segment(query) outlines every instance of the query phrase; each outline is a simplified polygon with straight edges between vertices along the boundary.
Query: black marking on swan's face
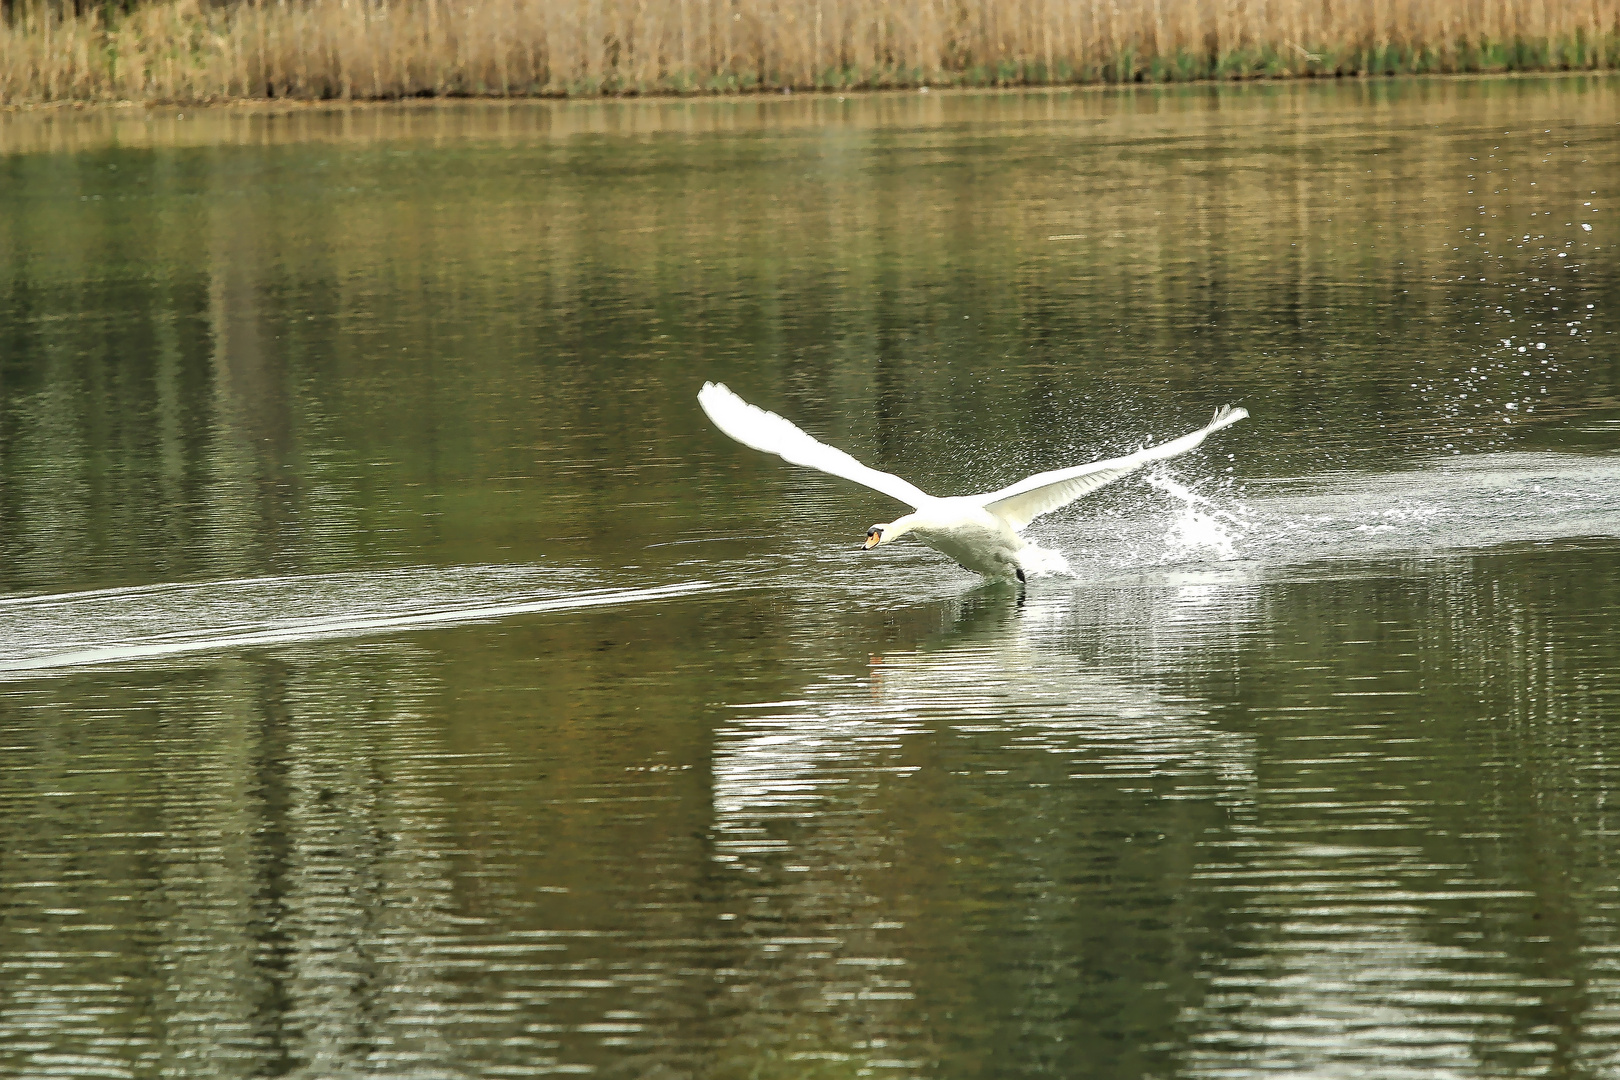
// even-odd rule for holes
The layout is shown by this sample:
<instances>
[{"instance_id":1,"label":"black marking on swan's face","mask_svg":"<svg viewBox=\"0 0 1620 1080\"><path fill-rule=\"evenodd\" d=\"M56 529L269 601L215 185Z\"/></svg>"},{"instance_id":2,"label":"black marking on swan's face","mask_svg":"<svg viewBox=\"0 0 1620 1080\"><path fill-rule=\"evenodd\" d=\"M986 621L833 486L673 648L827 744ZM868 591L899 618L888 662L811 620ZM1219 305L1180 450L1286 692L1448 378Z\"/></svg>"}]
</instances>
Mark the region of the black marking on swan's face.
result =
<instances>
[{"instance_id":1,"label":"black marking on swan's face","mask_svg":"<svg viewBox=\"0 0 1620 1080\"><path fill-rule=\"evenodd\" d=\"M878 525L873 525L867 532L864 548L869 549L874 547L883 542L883 527Z\"/></svg>"}]
</instances>

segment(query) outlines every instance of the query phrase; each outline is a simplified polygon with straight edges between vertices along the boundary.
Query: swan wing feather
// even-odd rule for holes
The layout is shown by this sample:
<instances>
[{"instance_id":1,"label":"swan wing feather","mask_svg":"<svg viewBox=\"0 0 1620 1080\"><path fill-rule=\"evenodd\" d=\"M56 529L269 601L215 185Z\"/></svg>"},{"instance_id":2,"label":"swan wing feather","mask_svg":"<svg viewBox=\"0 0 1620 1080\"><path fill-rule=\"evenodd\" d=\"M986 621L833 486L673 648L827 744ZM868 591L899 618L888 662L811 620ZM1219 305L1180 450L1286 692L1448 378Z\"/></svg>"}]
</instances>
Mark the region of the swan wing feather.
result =
<instances>
[{"instance_id":1,"label":"swan wing feather","mask_svg":"<svg viewBox=\"0 0 1620 1080\"><path fill-rule=\"evenodd\" d=\"M747 403L723 384L706 382L698 395L698 402L714 424L729 437L751 448L780 457L790 463L815 469L871 488L917 509L929 500L929 496L903 478L866 466L850 455L815 439L787 419Z\"/></svg>"},{"instance_id":2,"label":"swan wing feather","mask_svg":"<svg viewBox=\"0 0 1620 1080\"><path fill-rule=\"evenodd\" d=\"M1150 463L1177 456L1198 447L1207 436L1248 416L1246 409L1222 406L1205 427L1173 440L1121 457L1033 475L1006 488L978 497L984 508L1008 521L1015 530L1021 530L1037 517L1056 510L1085 495Z\"/></svg>"}]
</instances>

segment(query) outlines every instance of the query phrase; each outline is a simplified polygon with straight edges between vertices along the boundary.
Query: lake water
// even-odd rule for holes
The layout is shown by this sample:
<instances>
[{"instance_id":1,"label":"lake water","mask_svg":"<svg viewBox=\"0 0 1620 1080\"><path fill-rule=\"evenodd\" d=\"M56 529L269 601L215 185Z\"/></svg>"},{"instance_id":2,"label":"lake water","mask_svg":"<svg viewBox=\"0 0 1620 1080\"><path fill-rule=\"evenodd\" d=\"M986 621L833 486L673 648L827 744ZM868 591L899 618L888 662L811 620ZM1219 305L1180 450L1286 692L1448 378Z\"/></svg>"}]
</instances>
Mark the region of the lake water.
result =
<instances>
[{"instance_id":1,"label":"lake water","mask_svg":"<svg viewBox=\"0 0 1620 1080\"><path fill-rule=\"evenodd\" d=\"M1620 79L1563 77L1091 91L147 112L135 109L0 115L0 1074L9 1077L522 1077L1602 1077L1620 1067ZM1075 573L989 587L920 544L859 551L867 527L899 509L880 495L770 459L713 431L694 401L707 378L938 494L977 491L1191 430L1227 401L1253 416L1154 473L1125 480L1033 527Z\"/></svg>"}]
</instances>

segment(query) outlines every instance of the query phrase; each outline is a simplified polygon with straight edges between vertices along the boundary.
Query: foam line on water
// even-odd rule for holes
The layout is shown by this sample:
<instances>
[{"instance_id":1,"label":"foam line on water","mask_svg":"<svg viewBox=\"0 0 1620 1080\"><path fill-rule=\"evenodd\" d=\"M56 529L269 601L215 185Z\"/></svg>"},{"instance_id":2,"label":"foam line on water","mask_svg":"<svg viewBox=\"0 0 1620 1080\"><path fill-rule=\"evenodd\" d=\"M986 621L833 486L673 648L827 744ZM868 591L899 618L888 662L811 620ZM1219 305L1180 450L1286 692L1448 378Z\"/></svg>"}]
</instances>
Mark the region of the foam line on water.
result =
<instances>
[{"instance_id":1,"label":"foam line on water","mask_svg":"<svg viewBox=\"0 0 1620 1080\"><path fill-rule=\"evenodd\" d=\"M0 662L0 676L110 664L195 652L280 645L367 635L403 629L427 628L493 620L523 614L584 609L671 598L732 588L707 581L695 580L650 587L591 590L575 594L495 603L484 603L399 614L372 613L321 618L290 625L235 632L187 630L136 641L120 642Z\"/></svg>"},{"instance_id":2,"label":"foam line on water","mask_svg":"<svg viewBox=\"0 0 1620 1080\"><path fill-rule=\"evenodd\" d=\"M115 587L60 593L30 594L0 597L0 607L46 607L55 605L76 603L93 599L117 599L186 591L199 589L199 584L194 582L165 582L147 585ZM257 586L282 584L307 580L307 576L261 576L241 578L212 580L205 584L212 588L227 586Z\"/></svg>"}]
</instances>

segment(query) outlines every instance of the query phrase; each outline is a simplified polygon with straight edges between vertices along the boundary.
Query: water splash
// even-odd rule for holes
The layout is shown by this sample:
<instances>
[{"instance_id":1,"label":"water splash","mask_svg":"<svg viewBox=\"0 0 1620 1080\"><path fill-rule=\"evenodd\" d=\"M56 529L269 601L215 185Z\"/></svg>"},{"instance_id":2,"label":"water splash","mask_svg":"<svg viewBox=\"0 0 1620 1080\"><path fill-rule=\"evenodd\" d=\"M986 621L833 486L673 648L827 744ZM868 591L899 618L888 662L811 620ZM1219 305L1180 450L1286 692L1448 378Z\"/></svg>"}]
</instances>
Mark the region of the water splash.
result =
<instances>
[{"instance_id":1,"label":"water splash","mask_svg":"<svg viewBox=\"0 0 1620 1080\"><path fill-rule=\"evenodd\" d=\"M1073 576L1073 571L1067 559L1061 552L1030 543L1018 552L1019 562L1028 577Z\"/></svg>"},{"instance_id":2,"label":"water splash","mask_svg":"<svg viewBox=\"0 0 1620 1080\"><path fill-rule=\"evenodd\" d=\"M1219 507L1211 500L1178 483L1162 472L1156 470L1145 477L1149 485L1169 495L1182 505L1164 538L1165 550L1160 559L1161 563L1177 562L1190 557L1215 557L1225 561L1237 558L1235 543L1248 530L1248 523L1236 514Z\"/></svg>"}]
</instances>

